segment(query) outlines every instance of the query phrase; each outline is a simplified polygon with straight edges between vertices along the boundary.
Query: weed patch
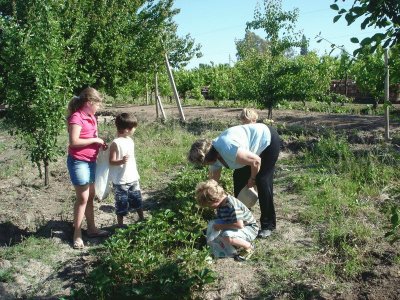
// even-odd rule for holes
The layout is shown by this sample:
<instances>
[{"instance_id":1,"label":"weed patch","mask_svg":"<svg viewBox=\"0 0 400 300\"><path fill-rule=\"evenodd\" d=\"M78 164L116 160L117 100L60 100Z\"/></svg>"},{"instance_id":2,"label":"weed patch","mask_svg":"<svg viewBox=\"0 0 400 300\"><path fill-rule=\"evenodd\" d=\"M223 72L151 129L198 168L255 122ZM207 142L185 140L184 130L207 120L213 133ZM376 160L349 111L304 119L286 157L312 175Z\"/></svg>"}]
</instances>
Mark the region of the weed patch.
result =
<instances>
[{"instance_id":1,"label":"weed patch","mask_svg":"<svg viewBox=\"0 0 400 300\"><path fill-rule=\"evenodd\" d=\"M299 217L302 222L314 229L316 239L321 248L325 249L335 264L335 272L338 276L353 277L369 266L368 254L368 247L372 238L379 235L383 236L383 228L378 226L380 213L375 209L378 204L373 201L390 182L396 180L396 171L399 167L397 155L385 147L376 147L367 152L356 154L343 136L337 136L332 134L321 138L313 148L305 150L304 155L300 158L299 163L308 166L302 173L293 176L294 190L302 195L308 208L301 212Z\"/></svg>"}]
</instances>

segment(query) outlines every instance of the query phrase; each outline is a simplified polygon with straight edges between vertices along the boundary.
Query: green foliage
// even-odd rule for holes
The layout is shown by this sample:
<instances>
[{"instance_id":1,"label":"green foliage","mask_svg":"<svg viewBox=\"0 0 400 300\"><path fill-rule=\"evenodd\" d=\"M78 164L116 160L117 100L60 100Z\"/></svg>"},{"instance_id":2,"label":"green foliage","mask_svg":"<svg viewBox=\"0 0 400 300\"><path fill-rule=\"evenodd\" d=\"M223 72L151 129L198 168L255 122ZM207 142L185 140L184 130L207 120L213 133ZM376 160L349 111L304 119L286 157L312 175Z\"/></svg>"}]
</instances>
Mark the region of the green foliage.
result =
<instances>
[{"instance_id":1,"label":"green foliage","mask_svg":"<svg viewBox=\"0 0 400 300\"><path fill-rule=\"evenodd\" d=\"M351 98L349 98L344 95L335 93L330 93L328 94L323 94L318 96L317 99L319 101L328 103L330 105L333 103L342 104L342 105L346 103L350 103L354 100Z\"/></svg>"},{"instance_id":2,"label":"green foliage","mask_svg":"<svg viewBox=\"0 0 400 300\"><path fill-rule=\"evenodd\" d=\"M263 0L263 10L259 7L256 8L254 15L254 20L250 22L247 22L247 29L256 29L254 30L263 29L265 32L270 52L273 57L282 55L289 49L293 47L302 47L302 40L301 33L297 32L294 32L294 25L297 21L298 17L298 10L297 8L291 11L282 11L282 0Z\"/></svg>"},{"instance_id":3,"label":"green foliage","mask_svg":"<svg viewBox=\"0 0 400 300\"><path fill-rule=\"evenodd\" d=\"M246 29L245 36L242 40L239 40L235 41L237 53L236 55L238 60L240 60L244 59L250 55L258 54L262 55L268 53L269 46L267 41L248 29Z\"/></svg>"},{"instance_id":4,"label":"green foliage","mask_svg":"<svg viewBox=\"0 0 400 300\"><path fill-rule=\"evenodd\" d=\"M385 76L383 54L383 49L379 46L375 53L370 54L369 47L367 47L359 53L358 58L354 63L351 69L351 74L357 83L357 85L362 91L370 93L376 101L383 99L384 91L384 84Z\"/></svg>"},{"instance_id":5,"label":"green foliage","mask_svg":"<svg viewBox=\"0 0 400 300\"><path fill-rule=\"evenodd\" d=\"M232 81L233 75L233 68L226 64L219 64L213 68L213 71L211 75L211 80L209 86L209 95L211 99L218 100L223 100L232 99L235 94L235 86L233 80Z\"/></svg>"},{"instance_id":6,"label":"green foliage","mask_svg":"<svg viewBox=\"0 0 400 300\"><path fill-rule=\"evenodd\" d=\"M137 297L143 299L162 299L173 298L186 299L191 298L194 292L200 290L206 285L214 281L214 275L207 266L207 258L209 254L202 240L202 229L206 226L202 214L203 210L197 206L194 200L194 190L197 183L207 177L206 169L185 168L178 174L173 182L167 187L165 198L162 202L163 207L153 213L149 220L131 225L125 230L120 230L107 241L100 260L100 264L89 276L87 288L76 293L77 298L93 297L98 298L127 298Z\"/></svg>"},{"instance_id":7,"label":"green foliage","mask_svg":"<svg viewBox=\"0 0 400 300\"><path fill-rule=\"evenodd\" d=\"M26 24L21 24L12 19L4 17L0 19L2 25L1 42L3 46L1 54L1 63L7 76L4 78L6 97L9 110L6 116L12 126L11 133L19 135L23 138L20 146L26 149L30 155L31 161L38 165L42 163L46 166L57 157L61 150L57 145L57 137L60 131L65 125L63 121L66 104L66 76L74 61L64 56L64 52L66 45L62 36L61 24L56 10L61 4L56 1L50 4L46 1L36 0L26 6Z\"/></svg>"},{"instance_id":8,"label":"green foliage","mask_svg":"<svg viewBox=\"0 0 400 300\"><path fill-rule=\"evenodd\" d=\"M274 57L255 55L238 62L236 66L235 80L237 85L237 93L239 98L246 99L255 99L269 109L269 118L271 119L273 107L285 100L299 100L303 101L308 100L317 99L326 93L329 88L331 77L331 70L324 60L321 61L316 54L311 52L307 55L298 56L294 58L287 58L283 56Z\"/></svg>"},{"instance_id":9,"label":"green foliage","mask_svg":"<svg viewBox=\"0 0 400 300\"><path fill-rule=\"evenodd\" d=\"M336 3L339 0L334 0L335 4L330 5L331 9L337 11L337 14L332 21L337 22L344 15L348 25L350 25L359 19L363 19L360 26L362 30L372 26L375 28L386 29L386 31L382 33L376 33L371 37L367 37L360 41L354 37L350 40L354 43L359 43L360 47L354 51L354 55L358 55L365 46L372 46L368 48L371 53L375 51L381 44L384 48L391 47L397 44L400 38L400 2L397 0L384 0L380 1L364 0L355 0L350 9L340 8Z\"/></svg>"},{"instance_id":10,"label":"green foliage","mask_svg":"<svg viewBox=\"0 0 400 300\"><path fill-rule=\"evenodd\" d=\"M392 244L400 240L400 208L397 206L393 206L391 209L391 214L390 221L391 225L388 232L385 235L389 240Z\"/></svg>"},{"instance_id":11,"label":"green foliage","mask_svg":"<svg viewBox=\"0 0 400 300\"><path fill-rule=\"evenodd\" d=\"M200 75L197 69L189 71L184 69L180 69L174 72L174 76L177 89L179 93L183 98L184 102L188 96L189 97L199 100L203 99L203 96L201 94L201 89L202 85Z\"/></svg>"},{"instance_id":12,"label":"green foliage","mask_svg":"<svg viewBox=\"0 0 400 300\"><path fill-rule=\"evenodd\" d=\"M304 172L293 176L294 190L303 195L308 207L300 213L300 220L314 228L314 234L322 248L326 250L338 264L335 271L338 275L354 277L370 262L362 249L372 237L380 232L371 230L371 226L376 226L379 216L373 208L374 204L371 200L381 193L382 188L388 185L396 176L399 165L398 156L389 149L382 146L377 146L364 152L354 152L344 137L330 134L321 138L312 148L306 149L302 162L306 168Z\"/></svg>"}]
</instances>

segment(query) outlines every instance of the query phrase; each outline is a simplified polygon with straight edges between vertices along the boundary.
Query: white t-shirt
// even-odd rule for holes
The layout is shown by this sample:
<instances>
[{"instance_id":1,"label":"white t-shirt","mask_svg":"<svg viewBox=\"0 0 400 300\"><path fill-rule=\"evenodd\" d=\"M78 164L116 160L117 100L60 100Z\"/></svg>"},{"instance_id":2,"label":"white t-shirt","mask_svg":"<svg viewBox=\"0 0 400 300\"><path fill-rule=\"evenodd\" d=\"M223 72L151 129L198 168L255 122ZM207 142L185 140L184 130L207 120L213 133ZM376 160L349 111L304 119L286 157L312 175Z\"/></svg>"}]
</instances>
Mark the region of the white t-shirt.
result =
<instances>
[{"instance_id":1,"label":"white t-shirt","mask_svg":"<svg viewBox=\"0 0 400 300\"><path fill-rule=\"evenodd\" d=\"M125 155L129 155L129 159L125 164L121 165L110 165L110 175L111 181L115 184L126 184L134 182L139 180L139 175L137 169L135 156L134 143L131 137L119 137L113 140L116 145L118 150L116 159L121 160Z\"/></svg>"}]
</instances>

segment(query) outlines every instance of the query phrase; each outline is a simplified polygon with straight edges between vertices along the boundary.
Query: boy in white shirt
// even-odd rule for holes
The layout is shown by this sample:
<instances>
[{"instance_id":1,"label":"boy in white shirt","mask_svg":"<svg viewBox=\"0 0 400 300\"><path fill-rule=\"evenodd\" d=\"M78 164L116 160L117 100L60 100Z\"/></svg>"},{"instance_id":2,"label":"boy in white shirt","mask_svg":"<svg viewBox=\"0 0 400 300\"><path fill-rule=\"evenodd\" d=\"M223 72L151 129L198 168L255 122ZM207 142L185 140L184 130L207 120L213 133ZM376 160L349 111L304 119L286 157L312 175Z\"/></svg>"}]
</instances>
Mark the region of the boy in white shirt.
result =
<instances>
[{"instance_id":1,"label":"boy in white shirt","mask_svg":"<svg viewBox=\"0 0 400 300\"><path fill-rule=\"evenodd\" d=\"M139 183L139 176L136 164L134 146L134 140L130 137L135 131L138 124L136 117L132 114L126 113L121 113L116 117L115 124L117 128L117 138L114 139L110 146L110 154L109 159L111 180L113 184L115 200L115 204L118 226L122 227L124 226L123 219L129 211L136 210L140 220L144 220L142 205L142 198Z\"/></svg>"}]
</instances>

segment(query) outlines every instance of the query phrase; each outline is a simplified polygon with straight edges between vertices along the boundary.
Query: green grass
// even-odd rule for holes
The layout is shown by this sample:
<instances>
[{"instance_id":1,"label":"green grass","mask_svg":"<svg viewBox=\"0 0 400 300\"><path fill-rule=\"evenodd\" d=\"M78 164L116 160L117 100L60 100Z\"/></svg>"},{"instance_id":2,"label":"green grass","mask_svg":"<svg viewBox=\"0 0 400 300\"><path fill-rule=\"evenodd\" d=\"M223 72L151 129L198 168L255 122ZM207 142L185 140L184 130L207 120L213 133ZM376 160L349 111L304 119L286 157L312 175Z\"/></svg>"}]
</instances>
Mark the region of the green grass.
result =
<instances>
[{"instance_id":1,"label":"green grass","mask_svg":"<svg viewBox=\"0 0 400 300\"><path fill-rule=\"evenodd\" d=\"M42 262L48 265L52 265L57 259L58 253L59 255L60 246L56 244L51 240L49 239L32 237L28 237L21 242L11 247L4 247L0 248L0 257L7 260L11 260L17 264L24 264L31 259L37 260Z\"/></svg>"},{"instance_id":2,"label":"green grass","mask_svg":"<svg viewBox=\"0 0 400 300\"><path fill-rule=\"evenodd\" d=\"M300 261L308 261L308 265L312 263L312 258L316 250L310 249L305 250L304 247L288 244L279 248L267 247L266 251L262 250L256 252L255 264L261 267L260 276L266 282L261 284L261 298L266 299L273 299L284 293L289 294L291 298L300 299L302 294L309 295L310 291L300 288L301 285L312 277L309 271L304 269L301 264L297 263Z\"/></svg>"},{"instance_id":3,"label":"green grass","mask_svg":"<svg viewBox=\"0 0 400 300\"><path fill-rule=\"evenodd\" d=\"M165 182L165 177L169 174L173 174L177 172L182 164L186 164L186 158L188 150L194 140L194 136L185 130L176 122L171 121L166 124L152 123L145 127L139 127L135 133L134 139L135 139L136 154L139 171L143 185L149 187L160 182Z\"/></svg>"},{"instance_id":4,"label":"green grass","mask_svg":"<svg viewBox=\"0 0 400 300\"><path fill-rule=\"evenodd\" d=\"M374 201L385 187L394 182L398 181L397 177L399 165L398 154L383 146L370 147L370 151L363 153L354 153L343 136L330 135L322 138L316 146L310 150L306 150L304 156L299 159L298 163L308 166L302 173L292 176L296 193L302 195L307 209L300 212L300 220L314 230L314 236L320 247L329 248L331 257L337 266L335 273L340 276L354 277L369 266L369 260L365 249L372 246L374 239L384 235L384 229L381 224L380 219L382 215Z\"/></svg>"},{"instance_id":5,"label":"green grass","mask_svg":"<svg viewBox=\"0 0 400 300\"><path fill-rule=\"evenodd\" d=\"M21 242L13 246L7 247L0 247L0 260L5 260L10 262L10 267L0 270L0 282L11 282L14 280L14 276L20 274L35 286L37 281L41 281L43 279L34 277L35 272L29 273L24 272L24 269L29 268L29 264L34 260L36 265L39 264L44 265L53 269L57 267L59 259L58 258L61 250L61 246L50 239L32 237L28 237Z\"/></svg>"},{"instance_id":6,"label":"green grass","mask_svg":"<svg viewBox=\"0 0 400 300\"><path fill-rule=\"evenodd\" d=\"M323 133L316 142L309 143L312 133L300 127L285 127L280 129L285 140L295 141L304 150L277 163L287 171L278 169L275 184L295 196L299 206L295 220L312 238L312 244L306 247L290 243L278 248L256 248L256 254L250 262L260 268L259 278L266 280L260 281L261 297L272 299L284 294L293 299L307 299L319 296L314 283L320 283L332 291L341 288L341 283L354 278L371 268L370 253L380 247L389 221L389 209L398 197L400 186L398 177L399 155L385 144L369 145L367 150L354 150L348 142L346 136ZM214 275L207 269L206 260L208 253L201 245L199 233L210 217L210 211L202 210L194 205L193 193L196 183L207 178L206 169L195 169L188 165L186 157L188 149L194 140L201 137L213 138L234 122L205 122L199 119L185 124L175 121L146 123L140 124L134 135L137 159L142 188L160 190L159 205L153 212L148 222L131 225L129 230L119 232L97 251L101 264L88 276L87 289L79 291L77 296L89 295L106 298L110 295L141 296L145 294L155 296L155 290L162 296L171 296L168 291L176 291L188 297L214 280ZM50 265L55 265L58 247L50 240L30 237L17 246L0 248L0 257L22 266L32 258ZM115 133L114 124L100 124L99 133L111 140ZM232 192L231 173L224 170L222 183L228 192ZM15 269L0 270L0 281L9 282ZM26 160L21 158L21 162L1 176L15 176ZM392 196L386 204L379 201L383 190ZM11 149L8 144L0 146L0 154ZM289 213L285 203L281 203L281 214ZM271 238L270 243L278 243L279 234ZM397 255L392 261L398 264L400 260ZM283 199L285 195L279 195L277 199ZM65 140L66 134L60 138Z\"/></svg>"},{"instance_id":7,"label":"green grass","mask_svg":"<svg viewBox=\"0 0 400 300\"><path fill-rule=\"evenodd\" d=\"M7 133L8 129L4 119L0 119L0 158L1 156L0 163L0 180L4 180L13 176L17 175L26 163L26 159L20 150L15 150L15 142L14 138ZM12 156L9 154L12 153Z\"/></svg>"},{"instance_id":8,"label":"green grass","mask_svg":"<svg viewBox=\"0 0 400 300\"><path fill-rule=\"evenodd\" d=\"M151 189L159 187L160 183L165 183L171 174L177 173L183 166L187 165L187 155L191 145L196 139L206 137L212 138L216 137L218 133L228 127L228 123L224 122L214 122L210 123L197 120L184 124L176 120L172 120L165 123L153 122L140 124L132 137L135 143L135 154L137 162L141 185L146 188ZM101 136L105 136L110 143L115 133L115 127L112 122L107 124L101 124L99 130Z\"/></svg>"}]
</instances>

